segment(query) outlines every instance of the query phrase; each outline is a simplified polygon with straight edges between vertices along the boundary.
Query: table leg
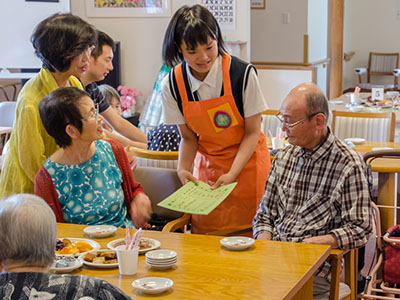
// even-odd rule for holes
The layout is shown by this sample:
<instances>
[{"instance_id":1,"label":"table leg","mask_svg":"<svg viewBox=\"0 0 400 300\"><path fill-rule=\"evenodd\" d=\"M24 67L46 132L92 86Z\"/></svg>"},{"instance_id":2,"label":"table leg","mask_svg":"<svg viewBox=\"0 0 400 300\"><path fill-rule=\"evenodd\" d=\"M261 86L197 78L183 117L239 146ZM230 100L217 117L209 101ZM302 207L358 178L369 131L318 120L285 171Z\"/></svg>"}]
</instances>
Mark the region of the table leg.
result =
<instances>
[{"instance_id":1,"label":"table leg","mask_svg":"<svg viewBox=\"0 0 400 300\"><path fill-rule=\"evenodd\" d=\"M313 299L313 276L310 277L310 278L302 287L293 297L292 300L304 300Z\"/></svg>"}]
</instances>

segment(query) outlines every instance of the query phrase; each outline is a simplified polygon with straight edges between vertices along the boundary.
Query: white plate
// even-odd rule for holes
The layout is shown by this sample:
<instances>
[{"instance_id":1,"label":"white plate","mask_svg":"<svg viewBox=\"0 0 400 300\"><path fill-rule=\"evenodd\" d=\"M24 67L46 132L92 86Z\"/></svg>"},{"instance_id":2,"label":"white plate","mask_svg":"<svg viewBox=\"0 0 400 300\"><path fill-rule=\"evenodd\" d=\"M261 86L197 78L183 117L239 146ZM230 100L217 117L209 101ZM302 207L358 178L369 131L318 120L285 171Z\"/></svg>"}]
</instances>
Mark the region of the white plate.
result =
<instances>
[{"instance_id":1,"label":"white plate","mask_svg":"<svg viewBox=\"0 0 400 300\"><path fill-rule=\"evenodd\" d=\"M85 265L95 268L109 269L110 268L118 268L118 262L116 263L104 264L98 263L94 263L84 260L84 256L87 254L83 254L79 256L79 259L81 259ZM91 251L88 253L93 252L115 252L115 250L105 249L100 249L102 250Z\"/></svg>"},{"instance_id":2,"label":"white plate","mask_svg":"<svg viewBox=\"0 0 400 300\"><path fill-rule=\"evenodd\" d=\"M349 109L350 111L355 112L360 112L364 111L365 107L360 105L356 105L358 106L350 106Z\"/></svg>"},{"instance_id":3,"label":"white plate","mask_svg":"<svg viewBox=\"0 0 400 300\"><path fill-rule=\"evenodd\" d=\"M143 254L149 251L157 249L160 247L161 243L157 240L149 238L143 238L140 240L148 240L152 245L152 247L143 249L139 249L139 254ZM126 244L125 243L125 239L124 238L120 238L112 241L107 244L107 247L110 249L115 250L117 246Z\"/></svg>"},{"instance_id":4,"label":"white plate","mask_svg":"<svg viewBox=\"0 0 400 300\"><path fill-rule=\"evenodd\" d=\"M107 237L113 234L117 229L118 228L112 225L95 225L97 226L93 226L85 227L83 230L86 234L94 238L102 238Z\"/></svg>"},{"instance_id":5,"label":"white plate","mask_svg":"<svg viewBox=\"0 0 400 300\"><path fill-rule=\"evenodd\" d=\"M149 294L158 294L162 293L167 290L171 287L173 286L173 281L167 278L157 277L146 277L144 278L138 279L132 282L132 286L137 289L144 293Z\"/></svg>"},{"instance_id":6,"label":"white plate","mask_svg":"<svg viewBox=\"0 0 400 300\"><path fill-rule=\"evenodd\" d=\"M93 248L93 249L89 251L76 253L70 254L57 254L56 252L56 256L64 255L65 256L79 256L79 255L87 253L91 251L98 250L101 248L99 243L93 240L80 238L68 238L62 237L64 238L56 238L60 240L67 239L74 243L78 241L82 241L87 243L91 245Z\"/></svg>"},{"instance_id":7,"label":"white plate","mask_svg":"<svg viewBox=\"0 0 400 300\"><path fill-rule=\"evenodd\" d=\"M228 249L233 250L242 250L246 249L250 247L255 243L254 239L246 237L237 236L235 237L227 237L220 240L220 243L225 247Z\"/></svg>"},{"instance_id":8,"label":"white plate","mask_svg":"<svg viewBox=\"0 0 400 300\"><path fill-rule=\"evenodd\" d=\"M81 267L83 265L83 261L81 259L77 258L73 258L72 256L68 256L64 255L65 256L57 256L55 260L51 266L49 268L50 271L61 273L68 272L70 272L76 269ZM57 267L56 265L56 261L60 260L64 260L63 259L68 260L66 261L70 260L69 263L68 267Z\"/></svg>"},{"instance_id":9,"label":"white plate","mask_svg":"<svg viewBox=\"0 0 400 300\"><path fill-rule=\"evenodd\" d=\"M376 151L387 150L391 150L394 148L388 147L376 147L372 148L372 151Z\"/></svg>"},{"instance_id":10,"label":"white plate","mask_svg":"<svg viewBox=\"0 0 400 300\"><path fill-rule=\"evenodd\" d=\"M175 251L171 250L154 250L146 253L146 258L150 259L154 261L160 261L169 260L177 257L177 253Z\"/></svg>"},{"instance_id":11,"label":"white plate","mask_svg":"<svg viewBox=\"0 0 400 300\"><path fill-rule=\"evenodd\" d=\"M344 140L345 142L348 141L352 142L355 145L363 144L366 140L363 138L347 138Z\"/></svg>"},{"instance_id":12,"label":"white plate","mask_svg":"<svg viewBox=\"0 0 400 300\"><path fill-rule=\"evenodd\" d=\"M156 265L150 264L146 262L147 266L148 264L152 269L159 270L166 270L171 268L176 264L174 263L175 264L165 265Z\"/></svg>"},{"instance_id":13,"label":"white plate","mask_svg":"<svg viewBox=\"0 0 400 300\"><path fill-rule=\"evenodd\" d=\"M339 105L345 103L341 100L332 100L328 102L331 104L334 105Z\"/></svg>"},{"instance_id":14,"label":"white plate","mask_svg":"<svg viewBox=\"0 0 400 300\"><path fill-rule=\"evenodd\" d=\"M168 260L156 261L158 260L153 260L146 258L146 262L150 264L159 265L166 265L170 264L175 263L177 262L177 258L175 256L175 258Z\"/></svg>"}]
</instances>

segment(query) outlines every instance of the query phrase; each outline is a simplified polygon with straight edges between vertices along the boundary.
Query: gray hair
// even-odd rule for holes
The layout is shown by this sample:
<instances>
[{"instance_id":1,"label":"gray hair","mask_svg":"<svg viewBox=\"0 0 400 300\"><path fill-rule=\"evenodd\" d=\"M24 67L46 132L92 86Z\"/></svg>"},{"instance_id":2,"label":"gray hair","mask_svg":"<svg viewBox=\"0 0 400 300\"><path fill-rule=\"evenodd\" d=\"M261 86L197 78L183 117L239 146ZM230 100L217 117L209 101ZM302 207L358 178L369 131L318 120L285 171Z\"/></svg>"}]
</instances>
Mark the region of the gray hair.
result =
<instances>
[{"instance_id":1,"label":"gray hair","mask_svg":"<svg viewBox=\"0 0 400 300\"><path fill-rule=\"evenodd\" d=\"M308 93L305 96L307 108L307 114L310 115L320 112L324 114L326 118L326 123L329 124L330 114L329 106L328 101L326 97L323 93L322 91L317 92L313 91Z\"/></svg>"},{"instance_id":2,"label":"gray hair","mask_svg":"<svg viewBox=\"0 0 400 300\"><path fill-rule=\"evenodd\" d=\"M106 84L102 84L104 85L100 85L99 88L106 100L110 103L111 103L112 99L115 98L120 102L120 96L118 92L111 86Z\"/></svg>"},{"instance_id":3,"label":"gray hair","mask_svg":"<svg viewBox=\"0 0 400 300\"><path fill-rule=\"evenodd\" d=\"M29 194L16 194L4 200L0 201L0 239L1 243L0 252L0 260L5 264L13 262L18 262L22 263L26 266L47 267L52 263L55 257L55 250L57 235L57 227L55 215L51 209L43 199L37 196Z\"/></svg>"}]
</instances>

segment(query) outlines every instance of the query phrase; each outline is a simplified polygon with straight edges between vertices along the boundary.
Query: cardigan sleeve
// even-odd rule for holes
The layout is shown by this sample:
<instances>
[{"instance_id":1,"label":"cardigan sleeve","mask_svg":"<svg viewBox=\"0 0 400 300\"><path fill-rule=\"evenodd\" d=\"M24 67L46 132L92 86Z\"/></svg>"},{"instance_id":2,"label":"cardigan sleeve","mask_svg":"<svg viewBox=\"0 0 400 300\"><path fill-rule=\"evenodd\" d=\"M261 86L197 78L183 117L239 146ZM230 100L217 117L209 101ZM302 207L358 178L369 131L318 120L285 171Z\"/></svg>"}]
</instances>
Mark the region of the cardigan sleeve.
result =
<instances>
[{"instance_id":1,"label":"cardigan sleeve","mask_svg":"<svg viewBox=\"0 0 400 300\"><path fill-rule=\"evenodd\" d=\"M34 191L35 195L39 196L44 199L53 211L56 217L56 221L59 222L64 223L63 215L61 206L58 198L56 192L52 179L50 175L44 167L42 166L36 175L35 180Z\"/></svg>"},{"instance_id":2,"label":"cardigan sleeve","mask_svg":"<svg viewBox=\"0 0 400 300\"><path fill-rule=\"evenodd\" d=\"M139 183L135 181L133 173L130 166L129 161L124 148L119 142L112 140L106 140L111 144L113 152L123 177L122 188L123 188L125 204L129 213L130 209L130 205L136 196L136 195L140 193L144 193L143 189Z\"/></svg>"}]
</instances>

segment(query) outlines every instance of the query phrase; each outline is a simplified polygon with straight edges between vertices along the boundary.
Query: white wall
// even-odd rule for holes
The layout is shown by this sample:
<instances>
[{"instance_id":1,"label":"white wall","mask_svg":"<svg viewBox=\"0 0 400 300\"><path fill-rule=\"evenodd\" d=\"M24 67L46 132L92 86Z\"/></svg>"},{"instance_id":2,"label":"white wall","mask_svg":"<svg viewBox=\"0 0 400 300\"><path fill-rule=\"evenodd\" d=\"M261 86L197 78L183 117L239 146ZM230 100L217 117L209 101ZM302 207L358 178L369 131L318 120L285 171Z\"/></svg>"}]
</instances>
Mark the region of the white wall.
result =
<instances>
[{"instance_id":1,"label":"white wall","mask_svg":"<svg viewBox=\"0 0 400 300\"><path fill-rule=\"evenodd\" d=\"M308 7L308 18L307 31L309 36L308 57L308 62L314 62L322 60L327 58L327 42L328 8L328 0L309 0Z\"/></svg>"},{"instance_id":2,"label":"white wall","mask_svg":"<svg viewBox=\"0 0 400 300\"><path fill-rule=\"evenodd\" d=\"M88 18L86 14L85 1L81 0L71 0L71 12L81 17L101 30L105 31L115 40L121 42L121 70L122 84L142 91L143 95L139 101L138 105L140 110L152 90L155 81L162 63L161 54L161 50L164 33L169 21L170 17L132 18ZM250 1L236 0L236 7L237 15L235 31L221 30L228 40L248 40L250 35ZM173 13L182 6L195 4L201 2L201 0L171 0Z\"/></svg>"},{"instance_id":3,"label":"white wall","mask_svg":"<svg viewBox=\"0 0 400 300\"><path fill-rule=\"evenodd\" d=\"M400 17L396 18L397 11L400 11L400 0L345 0L344 15L344 52L353 51L357 52L349 62L343 64L343 89L355 86L358 82L357 77L353 70L356 67L367 67L369 52L400 52L400 40L399 36L400 28ZM389 77L383 82L392 83L392 77Z\"/></svg>"},{"instance_id":4,"label":"white wall","mask_svg":"<svg viewBox=\"0 0 400 300\"><path fill-rule=\"evenodd\" d=\"M307 32L307 0L268 0L266 3L266 9L251 9L251 60L257 62L303 62L303 42L304 36ZM290 24L283 24L283 18L282 14L286 12L290 14Z\"/></svg>"}]
</instances>

